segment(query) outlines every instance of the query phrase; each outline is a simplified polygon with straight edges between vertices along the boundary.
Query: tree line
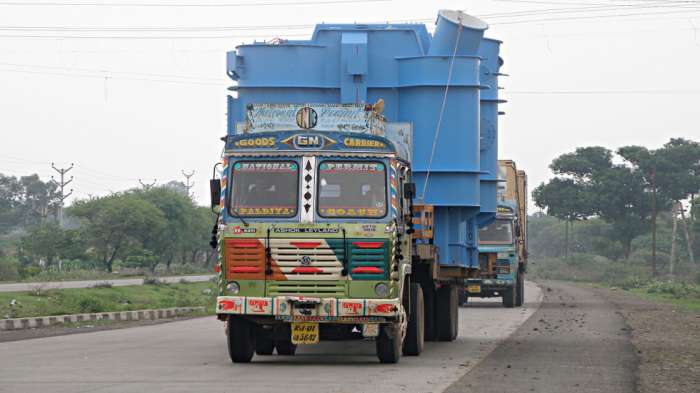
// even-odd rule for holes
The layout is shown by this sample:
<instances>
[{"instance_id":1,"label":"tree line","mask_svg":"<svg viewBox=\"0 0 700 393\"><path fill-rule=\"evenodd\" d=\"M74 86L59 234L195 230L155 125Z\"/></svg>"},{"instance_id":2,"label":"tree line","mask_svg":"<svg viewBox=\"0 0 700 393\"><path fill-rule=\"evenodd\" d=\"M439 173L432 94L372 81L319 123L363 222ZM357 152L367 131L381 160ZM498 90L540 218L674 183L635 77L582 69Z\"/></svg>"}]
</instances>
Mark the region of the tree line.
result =
<instances>
[{"instance_id":1,"label":"tree line","mask_svg":"<svg viewBox=\"0 0 700 393\"><path fill-rule=\"evenodd\" d=\"M700 143L675 137L658 149L651 149L641 146L624 146L615 151L599 146L577 148L574 152L563 154L552 161L550 168L555 175L551 180L538 186L532 193L536 206L546 210L547 214L565 222L565 257L570 252L569 233L574 223L595 218L609 225L608 237L622 246L622 258L629 259L634 239L651 232L651 268L653 274L657 274L657 220L660 213L668 214L673 223L672 260L681 252L676 246L677 232L684 232L685 251L693 264L697 252L695 238L697 221L695 217L700 206L700 201L696 197L700 192Z\"/></svg>"},{"instance_id":2,"label":"tree line","mask_svg":"<svg viewBox=\"0 0 700 393\"><path fill-rule=\"evenodd\" d=\"M209 208L196 205L179 182L171 182L163 186L129 190L105 196L77 200L64 209L63 225L59 225L58 216L60 201L55 184L41 181L37 175L18 177L0 175L0 264L13 260L20 272L33 272L45 270L58 270L68 265L83 269L99 269L108 272L115 270L115 265L153 272L159 267L169 270L174 263L206 267L212 264L214 252L208 244L214 217Z\"/></svg>"}]
</instances>

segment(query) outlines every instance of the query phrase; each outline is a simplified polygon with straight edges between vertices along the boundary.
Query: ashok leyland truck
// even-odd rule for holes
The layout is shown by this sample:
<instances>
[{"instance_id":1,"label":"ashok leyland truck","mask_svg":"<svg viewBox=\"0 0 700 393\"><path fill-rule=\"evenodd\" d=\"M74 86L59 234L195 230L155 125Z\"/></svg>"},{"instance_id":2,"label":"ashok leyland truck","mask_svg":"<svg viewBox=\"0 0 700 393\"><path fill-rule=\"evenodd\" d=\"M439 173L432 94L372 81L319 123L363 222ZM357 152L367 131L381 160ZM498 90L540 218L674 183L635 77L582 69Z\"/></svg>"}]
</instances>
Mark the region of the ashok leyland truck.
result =
<instances>
[{"instance_id":1,"label":"ashok leyland truck","mask_svg":"<svg viewBox=\"0 0 700 393\"><path fill-rule=\"evenodd\" d=\"M293 355L298 345L311 345L324 340L374 340L379 361L393 364L403 355L420 355L426 340L452 341L458 336L458 290L479 271L478 230L496 217L497 161L497 80L501 63L498 53L499 41L483 38L487 24L459 11L440 11L432 36L423 24L318 24L310 40L279 40L242 45L227 54L227 73L234 83L228 101L228 129L217 178L211 181L212 205L219 215L212 242L219 250L217 316L225 325L229 355L233 362L250 362L254 356Z\"/></svg>"},{"instance_id":2,"label":"ashok leyland truck","mask_svg":"<svg viewBox=\"0 0 700 393\"><path fill-rule=\"evenodd\" d=\"M525 172L517 169L515 163L510 160L499 160L499 176L502 180L498 190L498 202L496 220L479 230L480 269L478 278L469 278L460 303L465 304L469 297L501 297L503 306L510 308L523 305L524 297L524 277L526 272L527 262L527 180Z\"/></svg>"}]
</instances>

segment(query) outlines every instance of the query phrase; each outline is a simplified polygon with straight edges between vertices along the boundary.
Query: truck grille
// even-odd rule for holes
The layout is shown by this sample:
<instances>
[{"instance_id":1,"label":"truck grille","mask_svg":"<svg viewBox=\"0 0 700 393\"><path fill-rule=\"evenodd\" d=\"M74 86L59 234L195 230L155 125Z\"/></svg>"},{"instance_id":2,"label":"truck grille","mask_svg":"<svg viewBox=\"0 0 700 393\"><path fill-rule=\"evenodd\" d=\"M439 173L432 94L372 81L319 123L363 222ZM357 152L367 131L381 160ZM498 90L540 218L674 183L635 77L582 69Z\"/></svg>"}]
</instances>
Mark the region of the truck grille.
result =
<instances>
[{"instance_id":1,"label":"truck grille","mask_svg":"<svg viewBox=\"0 0 700 393\"><path fill-rule=\"evenodd\" d=\"M342 278L343 260L345 253L342 239L270 239L270 250L272 259L273 269L276 273L282 273L287 280L338 280Z\"/></svg>"},{"instance_id":2,"label":"truck grille","mask_svg":"<svg viewBox=\"0 0 700 393\"><path fill-rule=\"evenodd\" d=\"M342 297L346 296L346 287L344 282L302 282L274 281L267 281L267 296L300 295L314 297Z\"/></svg>"}]
</instances>

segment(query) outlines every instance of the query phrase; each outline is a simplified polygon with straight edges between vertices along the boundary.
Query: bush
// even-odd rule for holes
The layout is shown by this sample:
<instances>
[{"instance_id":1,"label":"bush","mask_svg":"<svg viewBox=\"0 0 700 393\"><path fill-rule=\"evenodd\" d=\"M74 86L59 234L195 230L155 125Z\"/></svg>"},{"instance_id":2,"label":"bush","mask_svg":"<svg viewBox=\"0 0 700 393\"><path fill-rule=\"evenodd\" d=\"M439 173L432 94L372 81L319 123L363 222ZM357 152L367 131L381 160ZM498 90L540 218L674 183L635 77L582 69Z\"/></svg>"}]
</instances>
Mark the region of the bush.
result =
<instances>
[{"instance_id":1,"label":"bush","mask_svg":"<svg viewBox=\"0 0 700 393\"><path fill-rule=\"evenodd\" d=\"M166 282L155 277L145 277L143 280L143 285L151 285L160 286L167 285L167 282Z\"/></svg>"},{"instance_id":2,"label":"bush","mask_svg":"<svg viewBox=\"0 0 700 393\"><path fill-rule=\"evenodd\" d=\"M105 306L98 300L92 297L86 297L78 300L78 307L81 313L97 313L105 311Z\"/></svg>"},{"instance_id":3,"label":"bush","mask_svg":"<svg viewBox=\"0 0 700 393\"><path fill-rule=\"evenodd\" d=\"M0 256L0 281L18 281L21 277L20 270L20 264L16 257Z\"/></svg>"}]
</instances>

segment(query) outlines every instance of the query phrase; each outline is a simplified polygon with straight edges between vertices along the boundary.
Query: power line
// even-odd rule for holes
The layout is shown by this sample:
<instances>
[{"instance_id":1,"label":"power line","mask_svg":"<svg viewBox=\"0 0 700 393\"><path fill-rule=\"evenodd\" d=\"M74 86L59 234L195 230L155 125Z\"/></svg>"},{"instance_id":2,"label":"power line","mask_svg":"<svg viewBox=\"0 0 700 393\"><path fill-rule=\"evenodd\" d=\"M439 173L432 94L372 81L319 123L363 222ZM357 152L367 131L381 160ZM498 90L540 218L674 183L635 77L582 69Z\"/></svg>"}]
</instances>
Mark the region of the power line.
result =
<instances>
[{"instance_id":1,"label":"power line","mask_svg":"<svg viewBox=\"0 0 700 393\"><path fill-rule=\"evenodd\" d=\"M0 62L0 66L21 67L55 69L61 70L85 72L98 73L102 75L109 74L111 78L113 74L126 74L144 76L150 76L164 78L169 78L189 80L220 82L226 80L223 78L212 78L200 76L173 75L169 74L162 74L127 71L119 71L107 69L93 69L76 67L54 66L46 65L28 64L6 63Z\"/></svg>"},{"instance_id":2,"label":"power line","mask_svg":"<svg viewBox=\"0 0 700 393\"><path fill-rule=\"evenodd\" d=\"M582 90L578 91L574 90L531 91L505 91L506 94L523 95L619 95L635 94L646 95L653 95L657 94L661 95L668 94L700 94L700 89L660 89L658 90Z\"/></svg>"},{"instance_id":3,"label":"power line","mask_svg":"<svg viewBox=\"0 0 700 393\"><path fill-rule=\"evenodd\" d=\"M687 10L668 11L645 13L610 14L606 15L594 15L552 18L534 19L528 19L517 21L508 21L492 23L492 25L508 25L517 24L536 23L547 22L568 21L592 19L603 18L614 18L636 16L652 16L685 13L692 13L694 17L696 11L697 13L700 9L693 8L693 11L686 9Z\"/></svg>"},{"instance_id":4,"label":"power line","mask_svg":"<svg viewBox=\"0 0 700 393\"><path fill-rule=\"evenodd\" d=\"M191 7L195 8L214 7L253 7L276 6L301 5L327 5L357 3L370 3L389 2L393 0L329 0L327 1L303 1L281 2L266 2L244 3L145 3L121 3L107 2L103 3L91 2L62 2L6 1L0 2L0 6L28 6L77 7Z\"/></svg>"},{"instance_id":5,"label":"power line","mask_svg":"<svg viewBox=\"0 0 700 393\"><path fill-rule=\"evenodd\" d=\"M144 190L149 190L155 186L157 182L157 180L153 178L153 182L149 183L145 183L142 179L138 179L139 184L141 185Z\"/></svg>"},{"instance_id":6,"label":"power line","mask_svg":"<svg viewBox=\"0 0 700 393\"><path fill-rule=\"evenodd\" d=\"M194 169L189 173L187 173L183 170L181 170L182 175L186 178L186 182L185 186L187 191L187 197L191 197L190 189L195 185L194 181L191 182L191 178L195 173Z\"/></svg>"},{"instance_id":7,"label":"power line","mask_svg":"<svg viewBox=\"0 0 700 393\"><path fill-rule=\"evenodd\" d=\"M225 85L222 83L209 83L185 80L170 80L146 78L139 78L119 76L109 76L109 79L140 81L163 83L208 86L215 86L220 88ZM0 72L11 72L33 74L44 75L61 76L68 77L89 78L104 79L106 75L97 75L73 73L62 73L54 72L36 71L12 69L0 69Z\"/></svg>"},{"instance_id":8,"label":"power line","mask_svg":"<svg viewBox=\"0 0 700 393\"><path fill-rule=\"evenodd\" d=\"M51 162L51 166L60 176L60 181L56 181L52 175L50 181L54 184L59 188L59 192L58 221L60 226L63 226L63 210L64 202L71 194L72 196L74 190L72 188L69 193L65 193L65 189L67 185L71 183L74 179L73 175L67 181L64 176L75 166L71 163L70 167L64 168L58 168Z\"/></svg>"}]
</instances>

